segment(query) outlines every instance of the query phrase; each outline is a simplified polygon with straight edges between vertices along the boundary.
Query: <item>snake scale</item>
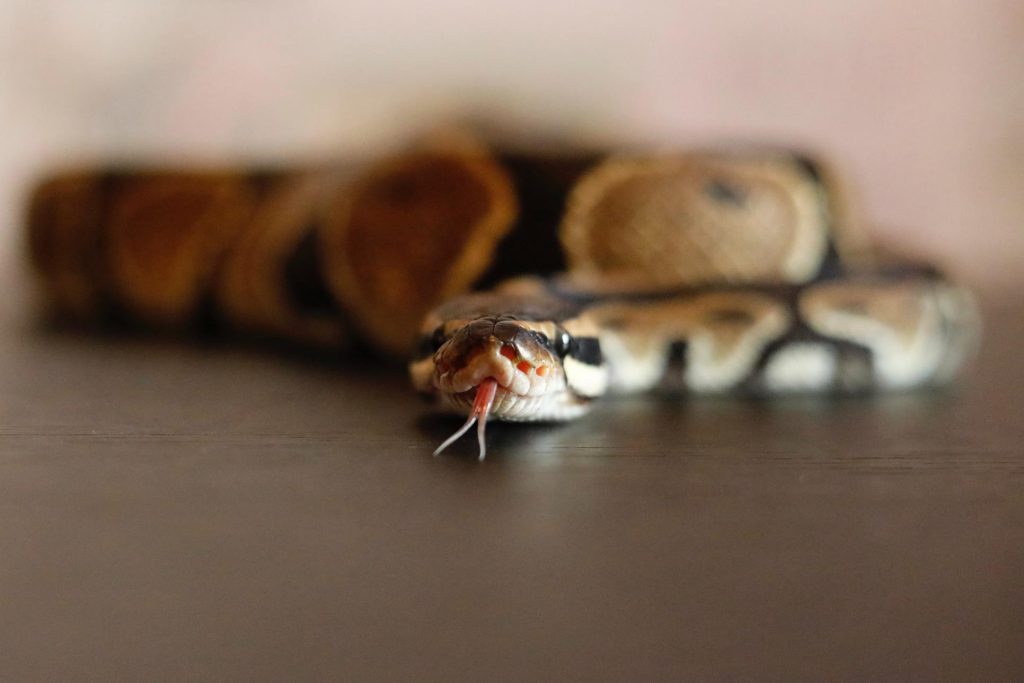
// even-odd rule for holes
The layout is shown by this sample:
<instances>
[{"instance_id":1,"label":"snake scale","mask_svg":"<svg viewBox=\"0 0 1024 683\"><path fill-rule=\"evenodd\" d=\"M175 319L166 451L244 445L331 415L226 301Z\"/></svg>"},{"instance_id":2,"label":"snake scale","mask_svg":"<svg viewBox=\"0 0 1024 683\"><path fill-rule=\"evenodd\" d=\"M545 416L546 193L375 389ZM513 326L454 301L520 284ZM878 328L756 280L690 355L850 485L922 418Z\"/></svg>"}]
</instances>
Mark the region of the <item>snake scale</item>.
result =
<instances>
[{"instance_id":1,"label":"snake scale","mask_svg":"<svg viewBox=\"0 0 1024 683\"><path fill-rule=\"evenodd\" d=\"M836 392L914 389L950 382L976 345L978 319L971 295L932 266L885 257L868 242L854 206L831 167L808 155L780 149L729 149L633 154L573 150L544 154L497 150L469 136L448 136L370 162L302 168L176 170L126 167L62 172L39 182L29 202L27 225L31 258L55 311L80 320L132 323L170 330L217 330L282 339L338 353L365 344L385 356L407 358L414 389L468 420L438 451L477 424L482 459L487 419L556 421L578 418L598 396L672 386L686 394Z\"/></svg>"}]
</instances>

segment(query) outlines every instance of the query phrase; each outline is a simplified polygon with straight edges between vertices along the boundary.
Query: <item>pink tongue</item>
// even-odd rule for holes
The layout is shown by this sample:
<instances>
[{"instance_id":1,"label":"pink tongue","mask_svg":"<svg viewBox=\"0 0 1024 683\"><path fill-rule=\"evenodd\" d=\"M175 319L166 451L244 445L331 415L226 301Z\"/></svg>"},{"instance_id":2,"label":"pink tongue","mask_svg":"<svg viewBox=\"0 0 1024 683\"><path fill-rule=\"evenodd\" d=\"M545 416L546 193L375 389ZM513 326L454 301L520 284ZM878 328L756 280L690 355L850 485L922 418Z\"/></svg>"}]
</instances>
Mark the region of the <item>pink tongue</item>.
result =
<instances>
[{"instance_id":1,"label":"pink tongue","mask_svg":"<svg viewBox=\"0 0 1024 683\"><path fill-rule=\"evenodd\" d=\"M462 427L440 445L433 453L436 456L469 430L473 424L477 422L477 431L479 450L479 459L483 460L486 454L485 429L488 416L494 402L498 385L497 380L489 378L480 383L477 389L472 408L467 420Z\"/></svg>"},{"instance_id":2,"label":"pink tongue","mask_svg":"<svg viewBox=\"0 0 1024 683\"><path fill-rule=\"evenodd\" d=\"M490 378L480 383L477 390L472 409L471 415L477 416L482 421L486 420L494 401L498 384L496 379Z\"/></svg>"}]
</instances>

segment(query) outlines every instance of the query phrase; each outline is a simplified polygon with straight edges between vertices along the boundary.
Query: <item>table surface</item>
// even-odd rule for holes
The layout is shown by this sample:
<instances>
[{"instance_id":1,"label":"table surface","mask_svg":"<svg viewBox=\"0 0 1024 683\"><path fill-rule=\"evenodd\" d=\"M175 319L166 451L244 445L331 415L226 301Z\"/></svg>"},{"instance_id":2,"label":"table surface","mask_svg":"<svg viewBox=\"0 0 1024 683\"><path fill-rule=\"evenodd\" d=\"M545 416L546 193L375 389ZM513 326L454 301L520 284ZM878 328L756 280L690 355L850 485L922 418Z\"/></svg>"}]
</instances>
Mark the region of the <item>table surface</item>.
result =
<instances>
[{"instance_id":1,"label":"table surface","mask_svg":"<svg viewBox=\"0 0 1024 683\"><path fill-rule=\"evenodd\" d=\"M7 307L0 343L0 681L640 681L679 680L886 681L1024 681L1024 365L1020 357L1024 314L1010 306L990 306L982 355L963 383L948 393L858 399L690 400L656 396L606 401L587 419L559 427L492 425L489 460L476 463L471 438L437 460L429 452L456 424L433 416L407 389L402 374L362 359L330 363L243 346L69 332L38 325L29 306Z\"/></svg>"}]
</instances>

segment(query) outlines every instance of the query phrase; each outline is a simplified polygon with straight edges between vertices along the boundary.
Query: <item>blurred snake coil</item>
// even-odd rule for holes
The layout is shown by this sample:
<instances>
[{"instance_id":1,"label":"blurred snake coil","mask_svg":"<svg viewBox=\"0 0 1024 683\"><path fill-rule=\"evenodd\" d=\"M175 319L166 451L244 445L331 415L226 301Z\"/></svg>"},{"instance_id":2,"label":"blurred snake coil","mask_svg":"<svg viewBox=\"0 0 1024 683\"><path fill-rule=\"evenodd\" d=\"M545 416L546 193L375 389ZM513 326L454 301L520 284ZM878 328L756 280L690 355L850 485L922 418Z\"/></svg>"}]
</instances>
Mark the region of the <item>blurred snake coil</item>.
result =
<instances>
[{"instance_id":1,"label":"blurred snake coil","mask_svg":"<svg viewBox=\"0 0 1024 683\"><path fill-rule=\"evenodd\" d=\"M304 167L182 170L128 166L61 172L37 184L28 203L27 227L30 256L53 310L75 320L274 338L335 353L366 345L384 357L406 358L415 390L472 419L561 420L581 416L597 396L672 386L687 394L843 393L911 389L950 382L977 345L978 318L971 294L928 264L891 258L870 244L856 209L834 168L809 155L767 147L635 153L601 150L518 151L485 144L473 136L429 140L374 161Z\"/></svg>"}]
</instances>

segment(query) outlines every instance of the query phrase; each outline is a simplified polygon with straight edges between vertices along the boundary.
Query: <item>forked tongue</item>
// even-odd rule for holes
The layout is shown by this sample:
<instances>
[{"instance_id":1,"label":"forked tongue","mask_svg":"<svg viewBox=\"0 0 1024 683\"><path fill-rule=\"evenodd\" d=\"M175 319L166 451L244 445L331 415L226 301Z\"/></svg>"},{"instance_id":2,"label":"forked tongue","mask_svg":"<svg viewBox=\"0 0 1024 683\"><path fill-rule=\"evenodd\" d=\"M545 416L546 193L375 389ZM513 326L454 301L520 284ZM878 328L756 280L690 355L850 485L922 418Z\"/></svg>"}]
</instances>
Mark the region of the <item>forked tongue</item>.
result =
<instances>
[{"instance_id":1,"label":"forked tongue","mask_svg":"<svg viewBox=\"0 0 1024 683\"><path fill-rule=\"evenodd\" d=\"M485 431L487 419L495 398L498 384L496 380L491 377L479 383L471 411L467 420L457 431L441 444L433 453L435 457L466 433L474 423L478 423L477 430L479 449L479 460L484 460L486 453Z\"/></svg>"}]
</instances>

